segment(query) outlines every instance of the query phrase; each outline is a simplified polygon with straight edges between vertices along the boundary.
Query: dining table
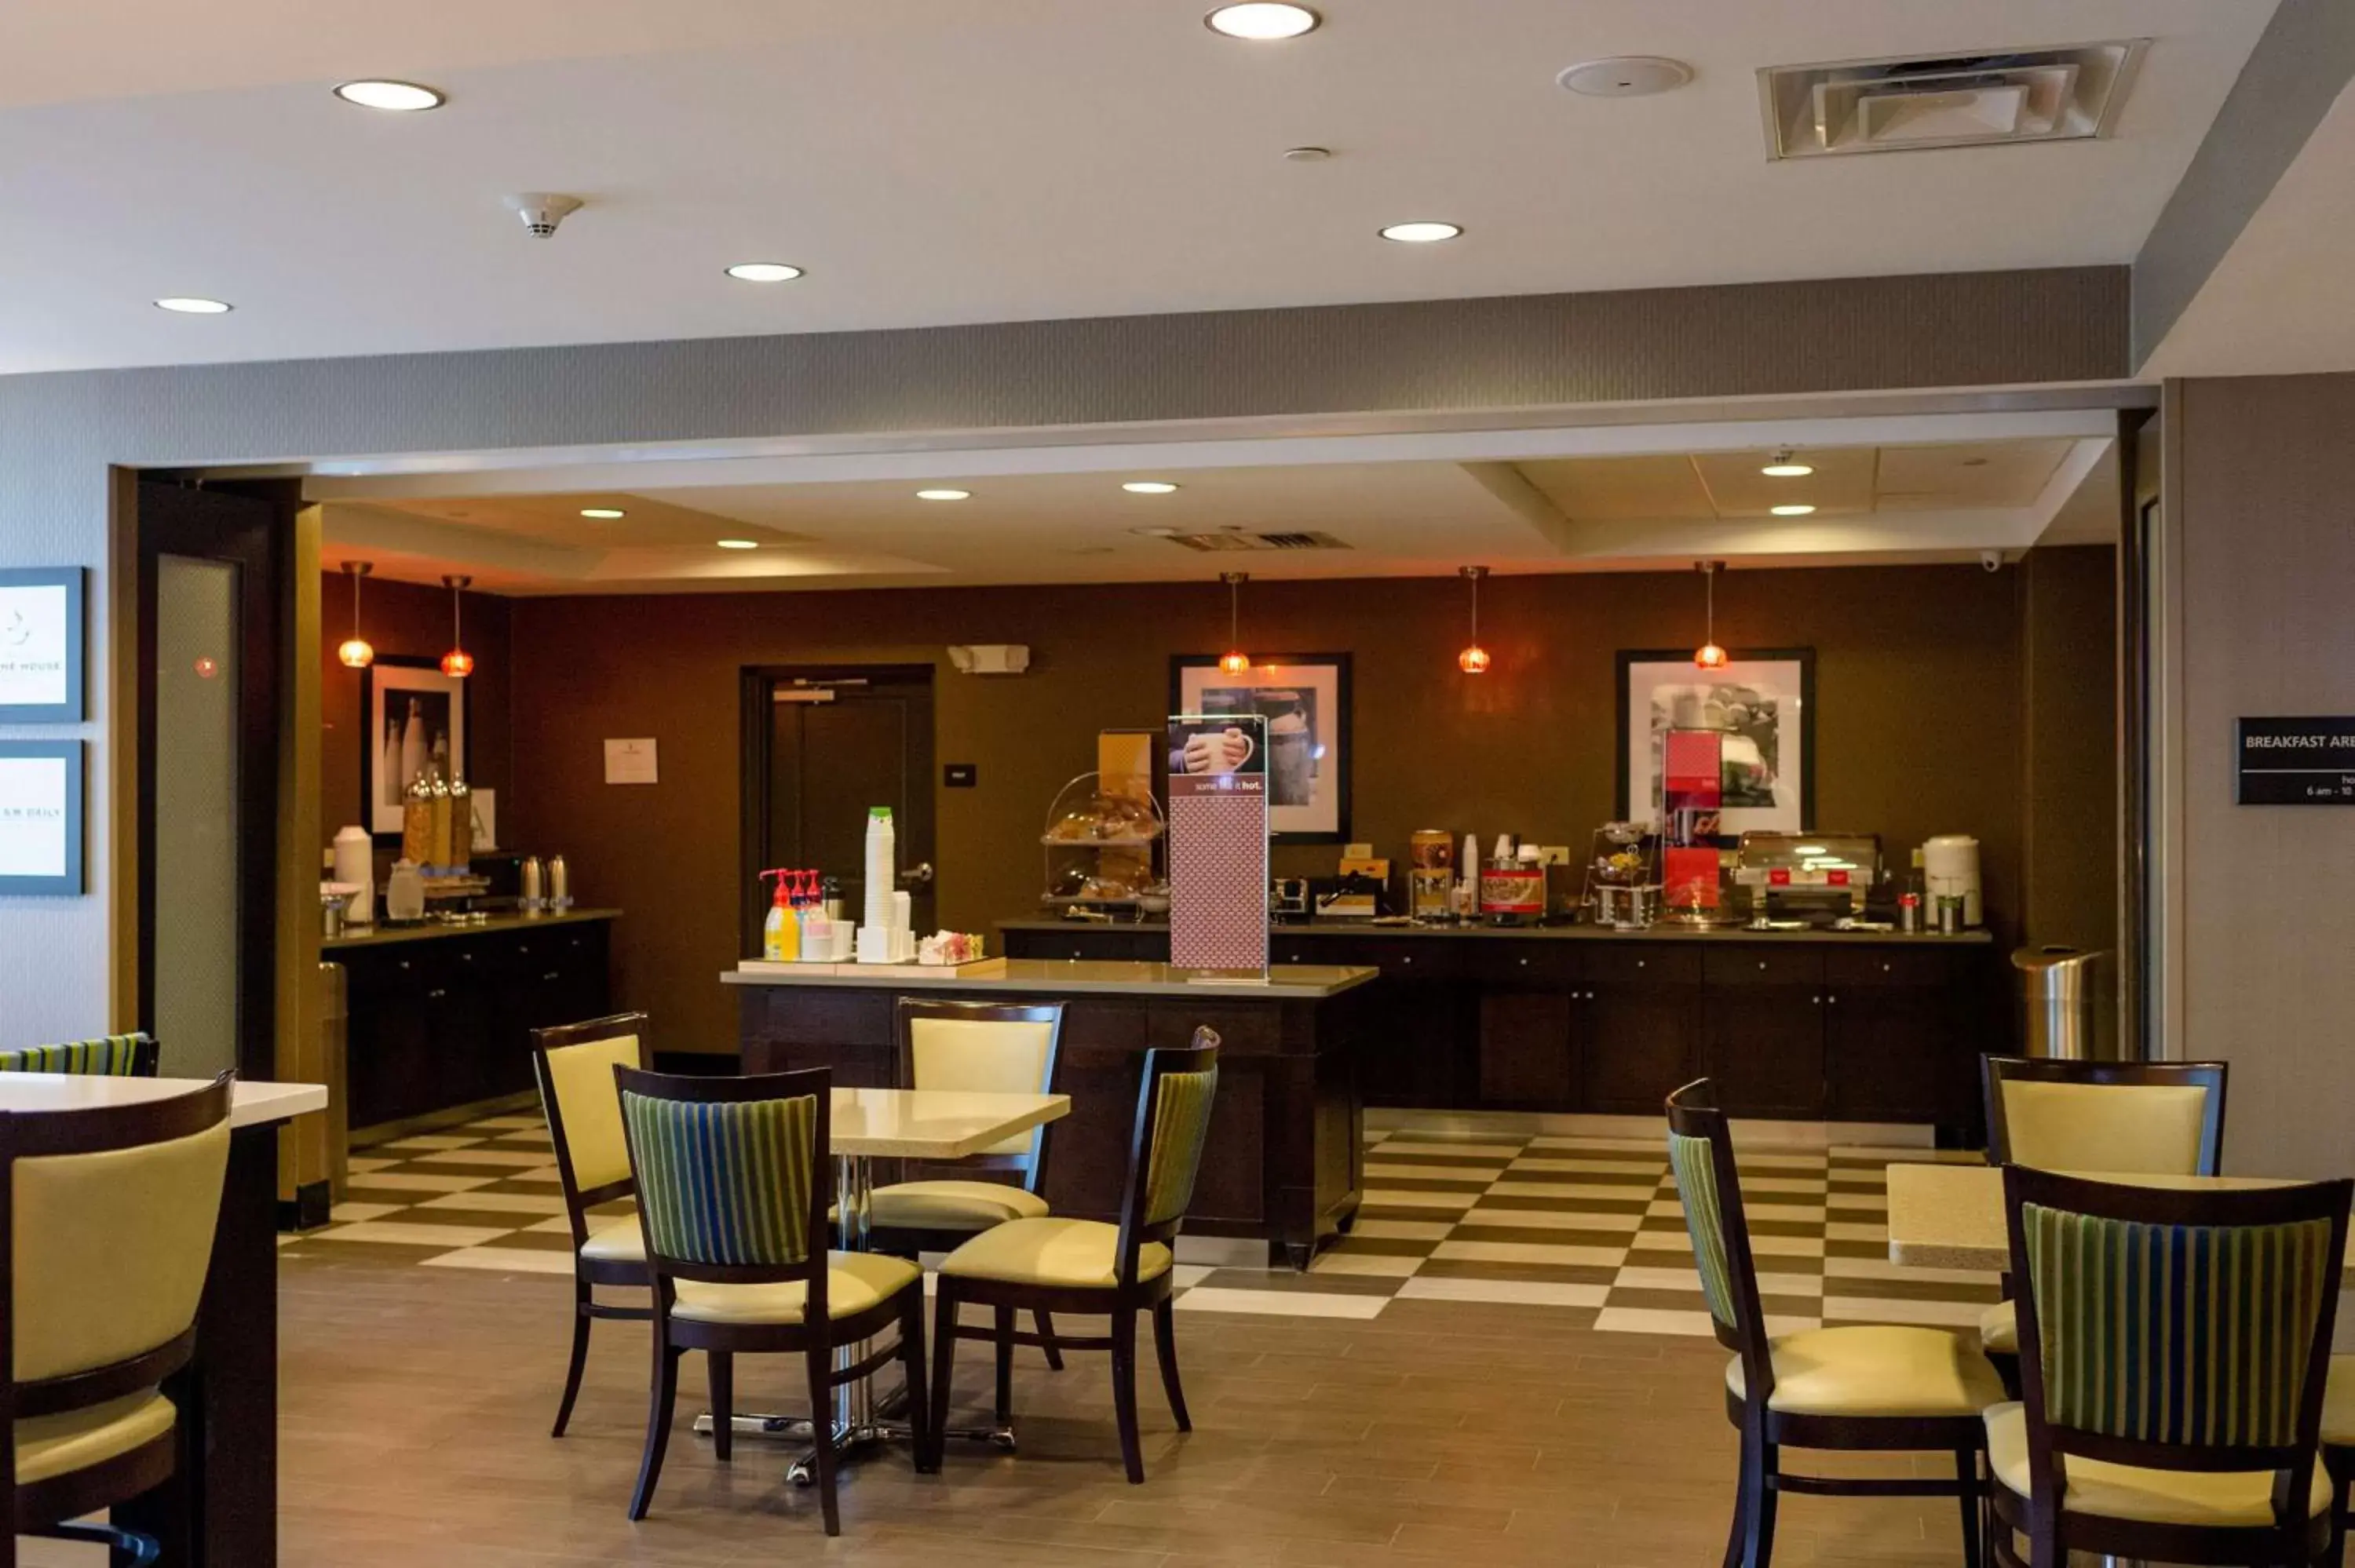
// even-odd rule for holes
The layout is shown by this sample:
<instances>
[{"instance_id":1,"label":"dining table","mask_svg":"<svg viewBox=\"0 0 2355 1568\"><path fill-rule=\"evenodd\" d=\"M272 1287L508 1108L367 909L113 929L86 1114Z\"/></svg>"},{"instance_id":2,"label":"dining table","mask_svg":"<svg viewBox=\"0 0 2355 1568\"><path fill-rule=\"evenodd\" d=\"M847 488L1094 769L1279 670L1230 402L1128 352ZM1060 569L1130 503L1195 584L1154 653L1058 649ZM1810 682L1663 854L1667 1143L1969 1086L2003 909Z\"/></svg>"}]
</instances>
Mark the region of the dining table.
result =
<instances>
[{"instance_id":1,"label":"dining table","mask_svg":"<svg viewBox=\"0 0 2355 1568\"><path fill-rule=\"evenodd\" d=\"M1071 1100L1067 1095L838 1086L831 1091L830 1155L835 1163L837 1240L840 1251L869 1251L874 1160L887 1158L945 1164L974 1157L1017 1136L1070 1115ZM913 1435L899 1406L904 1389L879 1396L869 1377L848 1383L837 1391L832 1417L837 1461L861 1456L886 1443L909 1442ZM771 1438L805 1438L813 1432L813 1417L740 1413L730 1418L735 1435ZM952 1431L950 1436L1014 1446L1010 1427ZM815 1479L815 1453L805 1452L788 1465L788 1478L804 1487ZM867 1354L864 1343L837 1347L838 1363L851 1365ZM713 1416L706 1411L694 1423L699 1436L713 1431Z\"/></svg>"},{"instance_id":2,"label":"dining table","mask_svg":"<svg viewBox=\"0 0 2355 1568\"><path fill-rule=\"evenodd\" d=\"M277 1562L277 1329L278 1128L297 1116L325 1109L330 1097L324 1085L240 1080L232 1089L229 1154L208 1273L198 1308L191 1361L164 1384L178 1410L175 1473L168 1481L112 1511L114 1522L160 1542L163 1562L199 1568L273 1568ZM200 1090L207 1080L11 1072L0 1075L0 1113L69 1111L134 1104Z\"/></svg>"}]
</instances>

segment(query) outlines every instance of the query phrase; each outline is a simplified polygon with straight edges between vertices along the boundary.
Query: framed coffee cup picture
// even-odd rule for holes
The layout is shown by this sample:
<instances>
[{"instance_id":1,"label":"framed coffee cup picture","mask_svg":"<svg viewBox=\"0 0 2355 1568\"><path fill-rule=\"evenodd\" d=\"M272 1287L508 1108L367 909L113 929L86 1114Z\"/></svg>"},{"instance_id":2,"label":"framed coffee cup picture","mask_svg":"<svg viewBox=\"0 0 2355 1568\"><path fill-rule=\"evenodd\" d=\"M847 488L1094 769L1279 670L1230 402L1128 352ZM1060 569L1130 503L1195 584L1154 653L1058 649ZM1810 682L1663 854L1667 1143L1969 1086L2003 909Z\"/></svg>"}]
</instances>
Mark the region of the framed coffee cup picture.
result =
<instances>
[{"instance_id":1,"label":"framed coffee cup picture","mask_svg":"<svg viewBox=\"0 0 2355 1568\"><path fill-rule=\"evenodd\" d=\"M1346 842L1349 833L1351 656L1343 652L1259 655L1243 673L1226 672L1212 655L1176 655L1172 657L1171 711L1198 718L1183 747L1173 739L1168 762L1173 775L1252 767L1267 778L1272 835L1297 842ZM1266 756L1235 756L1238 746L1262 744L1249 738L1250 726L1220 725L1228 715L1260 718Z\"/></svg>"}]
</instances>

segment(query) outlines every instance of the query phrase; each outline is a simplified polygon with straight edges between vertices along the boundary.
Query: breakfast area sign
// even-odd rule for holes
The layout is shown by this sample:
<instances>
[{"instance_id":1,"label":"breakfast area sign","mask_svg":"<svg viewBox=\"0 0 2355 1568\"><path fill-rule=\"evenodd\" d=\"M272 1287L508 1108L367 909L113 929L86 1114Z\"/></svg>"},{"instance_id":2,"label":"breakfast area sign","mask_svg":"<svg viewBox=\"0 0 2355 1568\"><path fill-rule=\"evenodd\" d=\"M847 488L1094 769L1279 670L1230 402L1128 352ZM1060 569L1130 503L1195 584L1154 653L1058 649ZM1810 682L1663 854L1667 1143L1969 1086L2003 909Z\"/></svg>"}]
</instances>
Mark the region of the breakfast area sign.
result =
<instances>
[{"instance_id":1,"label":"breakfast area sign","mask_svg":"<svg viewBox=\"0 0 2355 1568\"><path fill-rule=\"evenodd\" d=\"M2242 804L2283 805L2355 805L2355 716L2324 717L2243 717L2238 721L2236 742L2236 801Z\"/></svg>"},{"instance_id":2,"label":"breakfast area sign","mask_svg":"<svg viewBox=\"0 0 2355 1568\"><path fill-rule=\"evenodd\" d=\"M79 567L0 569L0 723L80 723L85 716L82 658L84 571Z\"/></svg>"}]
</instances>

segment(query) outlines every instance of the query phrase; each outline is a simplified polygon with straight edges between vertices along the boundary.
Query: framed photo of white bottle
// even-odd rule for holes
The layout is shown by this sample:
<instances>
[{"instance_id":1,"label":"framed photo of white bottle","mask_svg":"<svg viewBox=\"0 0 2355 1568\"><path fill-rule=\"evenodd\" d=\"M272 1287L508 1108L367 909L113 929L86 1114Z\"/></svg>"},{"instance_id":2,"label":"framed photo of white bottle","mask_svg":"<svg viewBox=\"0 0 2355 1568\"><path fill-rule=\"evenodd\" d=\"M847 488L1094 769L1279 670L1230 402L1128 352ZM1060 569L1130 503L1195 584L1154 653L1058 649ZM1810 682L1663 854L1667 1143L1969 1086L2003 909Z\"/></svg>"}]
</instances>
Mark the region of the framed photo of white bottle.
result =
<instances>
[{"instance_id":1,"label":"framed photo of white bottle","mask_svg":"<svg viewBox=\"0 0 2355 1568\"><path fill-rule=\"evenodd\" d=\"M468 776L467 681L443 674L432 662L381 654L364 674L362 748L363 818L374 834L399 835L403 828L403 793L411 780L430 770L446 781Z\"/></svg>"}]
</instances>

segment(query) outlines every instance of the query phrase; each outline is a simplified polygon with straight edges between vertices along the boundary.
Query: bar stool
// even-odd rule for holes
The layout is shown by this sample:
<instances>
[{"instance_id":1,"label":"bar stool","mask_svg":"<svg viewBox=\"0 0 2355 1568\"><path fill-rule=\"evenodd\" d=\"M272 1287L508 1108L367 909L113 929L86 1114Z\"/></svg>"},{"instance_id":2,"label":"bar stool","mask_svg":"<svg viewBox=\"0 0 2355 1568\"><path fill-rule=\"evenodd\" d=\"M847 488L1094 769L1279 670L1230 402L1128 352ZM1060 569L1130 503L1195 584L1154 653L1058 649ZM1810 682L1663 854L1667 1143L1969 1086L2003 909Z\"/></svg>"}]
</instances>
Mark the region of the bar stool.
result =
<instances>
[{"instance_id":1,"label":"bar stool","mask_svg":"<svg viewBox=\"0 0 2355 1568\"><path fill-rule=\"evenodd\" d=\"M599 1302L597 1286L636 1288L651 1284L640 1226L634 1218L595 1216L592 1208L634 1195L635 1188L612 1075L616 1066L645 1068L651 1056L648 1016L634 1012L570 1025L534 1030L531 1038L533 1069L554 1150L565 1209L573 1239L574 1288L573 1331L567 1375L551 1436L564 1436L583 1378L591 1324L598 1319L647 1321L652 1308Z\"/></svg>"},{"instance_id":2,"label":"bar stool","mask_svg":"<svg viewBox=\"0 0 2355 1568\"><path fill-rule=\"evenodd\" d=\"M901 997L895 1009L898 1084L912 1089L1046 1094L1051 1091L1062 1019L1062 1004L1011 1005L974 1001L940 1001ZM1050 1208L1041 1194L1050 1128L1044 1124L959 1163L961 1168L1010 1172L1015 1181L917 1180L878 1186L870 1195L868 1229L873 1249L905 1256L950 1252L982 1232L1012 1220L1044 1217ZM1041 1350L1051 1369L1063 1368L1048 1312L1034 1313Z\"/></svg>"},{"instance_id":3,"label":"bar stool","mask_svg":"<svg viewBox=\"0 0 2355 1568\"><path fill-rule=\"evenodd\" d=\"M688 1349L706 1352L717 1460L731 1459L733 1359L739 1352L803 1355L813 1421L815 1478L826 1535L839 1535L833 1423L828 1416L836 1386L868 1377L896 1359L903 1365L918 1467L938 1457L926 1420L922 1269L907 1260L875 1253L826 1252L827 1229L831 1074L827 1068L752 1077L671 1076L616 1066L613 1071L654 1293L654 1365L645 1451L628 1517L645 1518L663 1465L676 1401L678 1361ZM897 1340L837 1367L835 1346L857 1346L897 1324Z\"/></svg>"},{"instance_id":4,"label":"bar stool","mask_svg":"<svg viewBox=\"0 0 2355 1568\"><path fill-rule=\"evenodd\" d=\"M1991 1162L2093 1174L2215 1175L2220 1168L2228 1074L2226 1063L2122 1063L1986 1056L1981 1062ZM2007 1299L1990 1308L1980 1319L1981 1343L2016 1394L2018 1339L2014 1302Z\"/></svg>"},{"instance_id":5,"label":"bar stool","mask_svg":"<svg viewBox=\"0 0 2355 1568\"><path fill-rule=\"evenodd\" d=\"M1191 1047L1146 1052L1118 1225L1071 1218L1028 1217L996 1225L964 1244L941 1263L936 1281L931 1467L940 1467L958 1339L990 1341L997 1347L996 1411L1000 1425L1011 1420L1009 1349L1014 1343L1043 1345L1043 1335L1018 1335L1011 1327L1015 1312L1109 1315L1111 1333L1102 1338L1060 1337L1062 1348L1111 1351L1116 1422L1126 1477L1133 1485L1145 1480L1135 1400L1135 1328L1140 1310L1151 1316L1164 1389L1178 1430L1191 1431L1178 1367L1173 1307L1173 1247L1193 1192L1208 1136L1217 1083L1218 1034L1207 1027L1195 1029ZM958 1308L966 1301L996 1308L995 1328L961 1328Z\"/></svg>"},{"instance_id":6,"label":"bar stool","mask_svg":"<svg viewBox=\"0 0 2355 1568\"><path fill-rule=\"evenodd\" d=\"M191 1360L195 1319L208 1270L229 1153L230 1074L200 1089L144 1103L80 1111L0 1113L0 1211L9 1224L9 1245L0 1248L9 1332L0 1334L0 1422L14 1433L14 1462L1 1477L12 1525L0 1547L0 1568L15 1568L17 1533L106 1543L115 1563L155 1563L158 1543L112 1527L69 1521L134 1499L171 1478L198 1435L189 1433L160 1384ZM210 1462L237 1463L233 1453Z\"/></svg>"},{"instance_id":7,"label":"bar stool","mask_svg":"<svg viewBox=\"0 0 2355 1568\"><path fill-rule=\"evenodd\" d=\"M2073 1552L2175 1563L2308 1565L2327 1562L2333 1549L2332 1489L2318 1457L2330 1337L2343 1268L2350 1192L2349 1180L2279 1188L2192 1192L2104 1182L2011 1165L2004 1172L2012 1270L2019 1286L2023 1398L1986 1412L1998 1563L2006 1568L2060 1568ZM2029 1538L2027 1559L2014 1546L2013 1531Z\"/></svg>"},{"instance_id":8,"label":"bar stool","mask_svg":"<svg viewBox=\"0 0 2355 1568\"><path fill-rule=\"evenodd\" d=\"M13 1071L97 1075L156 1076L159 1050L155 1039L144 1032L0 1051L0 1072Z\"/></svg>"},{"instance_id":9,"label":"bar stool","mask_svg":"<svg viewBox=\"0 0 2355 1568\"><path fill-rule=\"evenodd\" d=\"M1740 1484L1725 1562L1729 1568L1764 1568L1771 1557L1779 1495L1949 1497L1959 1499L1965 1563L1980 1563L1982 1411L2004 1397L1996 1372L1967 1337L1945 1329L1900 1326L1838 1327L1770 1337L1764 1325L1734 1152L1725 1113L1714 1107L1713 1085L1704 1078L1678 1089L1667 1098L1669 1156L1716 1338L1735 1354L1725 1373L1727 1415L1741 1432ZM1940 1451L1954 1456L1955 1479L1818 1477L1785 1473L1778 1454L1785 1444L1806 1448L1851 1451Z\"/></svg>"}]
</instances>

